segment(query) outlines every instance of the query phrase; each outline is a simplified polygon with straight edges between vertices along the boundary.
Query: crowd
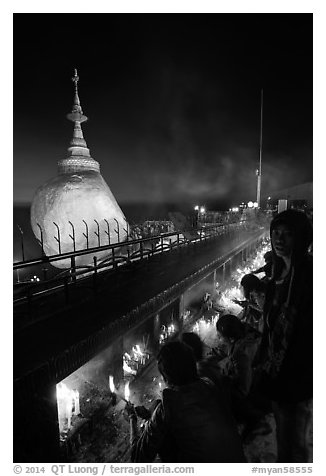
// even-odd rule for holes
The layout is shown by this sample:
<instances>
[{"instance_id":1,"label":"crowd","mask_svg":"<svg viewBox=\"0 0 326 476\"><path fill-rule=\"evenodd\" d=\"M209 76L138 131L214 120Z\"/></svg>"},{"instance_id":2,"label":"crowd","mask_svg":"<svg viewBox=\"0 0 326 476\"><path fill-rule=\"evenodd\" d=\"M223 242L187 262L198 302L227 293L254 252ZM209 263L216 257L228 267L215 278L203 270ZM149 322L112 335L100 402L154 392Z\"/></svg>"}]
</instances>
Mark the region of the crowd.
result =
<instances>
[{"instance_id":1,"label":"crowd","mask_svg":"<svg viewBox=\"0 0 326 476\"><path fill-rule=\"evenodd\" d=\"M245 462L244 445L254 436L270 431L264 415L273 412L276 424L277 462L306 463L312 461L309 437L312 424L312 311L312 257L309 251L312 241L312 226L304 213L296 210L287 210L275 216L270 225L271 249L265 256L266 265L241 279L245 301L237 301L244 308L239 315L223 314L216 323L216 346L209 355L204 356L203 343L196 333L183 333L179 339L163 345L157 358L158 368L166 383L161 399L157 400L151 409L126 404L126 416L130 421L131 461L136 462L153 462L158 456L162 462ZM141 431L137 422L139 418L146 421ZM265 273L259 280L260 273Z\"/></svg>"}]
</instances>

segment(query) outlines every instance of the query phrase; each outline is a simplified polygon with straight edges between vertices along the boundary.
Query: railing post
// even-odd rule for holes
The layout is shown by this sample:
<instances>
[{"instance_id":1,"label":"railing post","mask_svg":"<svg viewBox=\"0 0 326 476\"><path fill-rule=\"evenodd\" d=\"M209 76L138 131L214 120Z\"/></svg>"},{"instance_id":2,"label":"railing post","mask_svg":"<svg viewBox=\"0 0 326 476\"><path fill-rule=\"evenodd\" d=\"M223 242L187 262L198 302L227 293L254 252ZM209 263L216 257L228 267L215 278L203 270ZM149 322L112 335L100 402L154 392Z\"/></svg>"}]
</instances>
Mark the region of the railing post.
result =
<instances>
[{"instance_id":1,"label":"railing post","mask_svg":"<svg viewBox=\"0 0 326 476\"><path fill-rule=\"evenodd\" d=\"M75 231L73 223L70 220L69 223L71 225L72 231L72 236L70 233L69 236L72 240L73 242L73 250L75 253L76 249L75 236Z\"/></svg>"},{"instance_id":2,"label":"railing post","mask_svg":"<svg viewBox=\"0 0 326 476\"><path fill-rule=\"evenodd\" d=\"M117 226L117 230L114 229L115 232L117 233L118 243L120 243L120 229L118 220L115 217L114 220L116 222Z\"/></svg>"},{"instance_id":3,"label":"railing post","mask_svg":"<svg viewBox=\"0 0 326 476\"><path fill-rule=\"evenodd\" d=\"M53 222L53 223L57 229L57 235L59 236L55 237L54 237L58 244L59 254L61 254L61 242L60 229L56 222Z\"/></svg>"},{"instance_id":4,"label":"railing post","mask_svg":"<svg viewBox=\"0 0 326 476\"><path fill-rule=\"evenodd\" d=\"M37 225L40 231L40 240L38 240L41 245L42 251L43 256L44 254L44 248L43 233L41 226L40 226L38 222Z\"/></svg>"},{"instance_id":5,"label":"railing post","mask_svg":"<svg viewBox=\"0 0 326 476\"><path fill-rule=\"evenodd\" d=\"M111 244L110 233L110 228L108 220L104 219L105 223L106 221L107 227L107 231L105 230L106 235L107 233L108 238L108 242L109 246Z\"/></svg>"},{"instance_id":6,"label":"railing post","mask_svg":"<svg viewBox=\"0 0 326 476\"><path fill-rule=\"evenodd\" d=\"M100 247L101 246L100 241L100 229L98 221L95 218L94 221L96 223L97 227L97 231L94 231L94 234L97 236L98 240L98 247Z\"/></svg>"},{"instance_id":7,"label":"railing post","mask_svg":"<svg viewBox=\"0 0 326 476\"><path fill-rule=\"evenodd\" d=\"M89 246L89 238L88 225L86 221L84 220L82 220L85 225L86 231L86 233L83 233L83 235L86 239L86 247L88 250Z\"/></svg>"},{"instance_id":8,"label":"railing post","mask_svg":"<svg viewBox=\"0 0 326 476\"><path fill-rule=\"evenodd\" d=\"M25 261L25 257L24 244L24 234L22 229L17 223L17 226L20 232L21 236L21 241L22 257L23 261Z\"/></svg>"}]
</instances>

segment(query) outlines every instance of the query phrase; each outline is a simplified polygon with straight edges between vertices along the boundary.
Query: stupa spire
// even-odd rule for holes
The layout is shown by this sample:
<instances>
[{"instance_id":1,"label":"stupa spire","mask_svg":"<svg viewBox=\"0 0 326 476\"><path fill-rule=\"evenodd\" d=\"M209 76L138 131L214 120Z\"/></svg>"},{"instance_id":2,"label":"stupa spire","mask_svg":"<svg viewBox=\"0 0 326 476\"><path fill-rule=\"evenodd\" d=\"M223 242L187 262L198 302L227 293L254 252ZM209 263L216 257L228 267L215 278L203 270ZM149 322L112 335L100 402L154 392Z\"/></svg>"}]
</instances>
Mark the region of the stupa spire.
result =
<instances>
[{"instance_id":1,"label":"stupa spire","mask_svg":"<svg viewBox=\"0 0 326 476\"><path fill-rule=\"evenodd\" d=\"M81 124L89 119L83 113L80 102L78 88L79 77L76 67L74 70L74 75L71 79L74 84L74 99L71 113L67 114L66 118L74 123L73 137L70 142L70 146L68 149L68 157L58 162L59 173L68 173L83 170L90 170L99 171L99 164L95 160L91 158L89 149L88 148L82 132Z\"/></svg>"}]
</instances>

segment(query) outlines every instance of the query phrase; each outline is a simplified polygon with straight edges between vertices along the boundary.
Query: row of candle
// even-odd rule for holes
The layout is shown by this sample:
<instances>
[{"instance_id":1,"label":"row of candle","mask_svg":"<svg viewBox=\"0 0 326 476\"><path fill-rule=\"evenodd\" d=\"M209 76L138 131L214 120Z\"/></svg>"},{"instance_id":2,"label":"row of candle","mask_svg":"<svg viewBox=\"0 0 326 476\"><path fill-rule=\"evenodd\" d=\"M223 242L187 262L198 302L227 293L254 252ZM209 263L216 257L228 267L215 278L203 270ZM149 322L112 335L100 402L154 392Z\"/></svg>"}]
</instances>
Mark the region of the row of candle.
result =
<instances>
[{"instance_id":1,"label":"row of candle","mask_svg":"<svg viewBox=\"0 0 326 476\"><path fill-rule=\"evenodd\" d=\"M172 322L169 326L162 325L161 330L162 331L160 335L159 336L159 344L162 345L169 337L175 333L176 329L175 330L175 326Z\"/></svg>"},{"instance_id":2,"label":"row of candle","mask_svg":"<svg viewBox=\"0 0 326 476\"><path fill-rule=\"evenodd\" d=\"M111 403L114 404L116 403L118 395L123 401L130 402L130 390L129 386L130 382L128 380L125 382L124 391L124 397L123 397L117 393L114 383L114 378L111 374L109 377L109 386L111 394Z\"/></svg>"}]
</instances>

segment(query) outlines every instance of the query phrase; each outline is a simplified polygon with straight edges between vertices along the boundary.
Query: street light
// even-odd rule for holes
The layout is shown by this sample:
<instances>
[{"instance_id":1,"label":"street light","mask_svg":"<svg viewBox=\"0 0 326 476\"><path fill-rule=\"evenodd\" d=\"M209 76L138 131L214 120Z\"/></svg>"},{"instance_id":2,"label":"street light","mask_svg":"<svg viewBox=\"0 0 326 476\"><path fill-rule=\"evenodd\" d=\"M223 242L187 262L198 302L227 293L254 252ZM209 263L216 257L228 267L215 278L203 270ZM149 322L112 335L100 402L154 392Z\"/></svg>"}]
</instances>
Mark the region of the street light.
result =
<instances>
[{"instance_id":1,"label":"street light","mask_svg":"<svg viewBox=\"0 0 326 476\"><path fill-rule=\"evenodd\" d=\"M258 208L258 203L256 202L254 202L253 205L254 208Z\"/></svg>"},{"instance_id":2,"label":"street light","mask_svg":"<svg viewBox=\"0 0 326 476\"><path fill-rule=\"evenodd\" d=\"M250 208L253 208L254 207L254 203L251 201L249 201L247 205L249 209Z\"/></svg>"},{"instance_id":3,"label":"street light","mask_svg":"<svg viewBox=\"0 0 326 476\"><path fill-rule=\"evenodd\" d=\"M205 214L206 210L205 207L201 206L200 208L200 212L201 214Z\"/></svg>"},{"instance_id":4,"label":"street light","mask_svg":"<svg viewBox=\"0 0 326 476\"><path fill-rule=\"evenodd\" d=\"M198 211L199 210L199 206L197 204L194 208L195 211Z\"/></svg>"},{"instance_id":5,"label":"street light","mask_svg":"<svg viewBox=\"0 0 326 476\"><path fill-rule=\"evenodd\" d=\"M261 188L262 168L262 154L263 134L263 89L261 89L261 103L260 132L259 156L259 167L256 172L257 176L257 203L257 207L260 207L261 195Z\"/></svg>"}]
</instances>

